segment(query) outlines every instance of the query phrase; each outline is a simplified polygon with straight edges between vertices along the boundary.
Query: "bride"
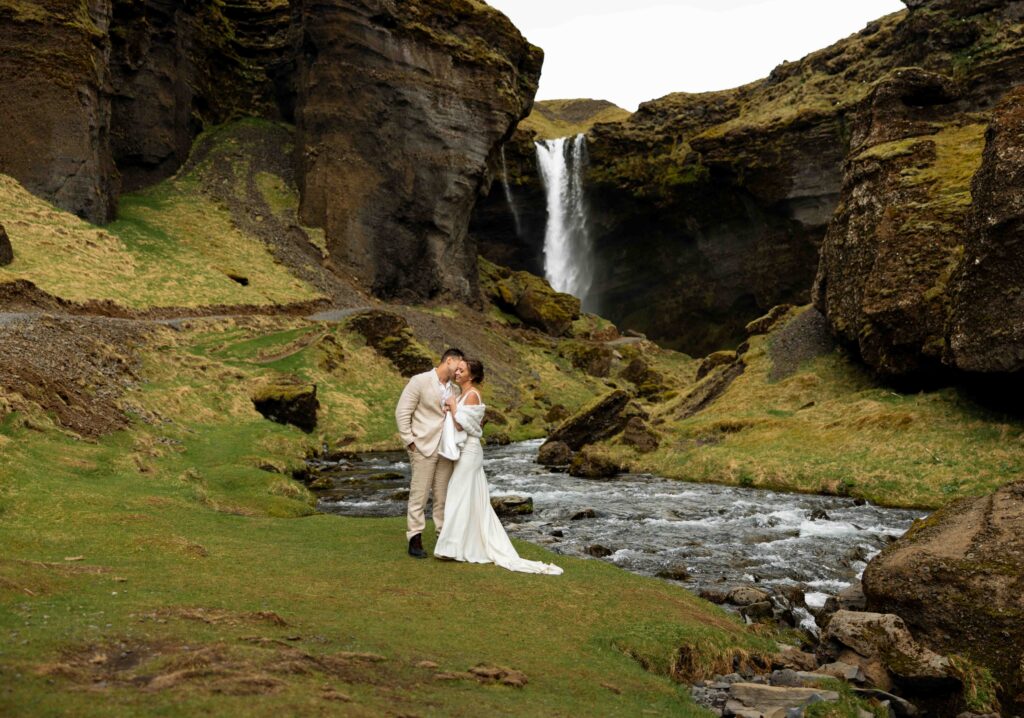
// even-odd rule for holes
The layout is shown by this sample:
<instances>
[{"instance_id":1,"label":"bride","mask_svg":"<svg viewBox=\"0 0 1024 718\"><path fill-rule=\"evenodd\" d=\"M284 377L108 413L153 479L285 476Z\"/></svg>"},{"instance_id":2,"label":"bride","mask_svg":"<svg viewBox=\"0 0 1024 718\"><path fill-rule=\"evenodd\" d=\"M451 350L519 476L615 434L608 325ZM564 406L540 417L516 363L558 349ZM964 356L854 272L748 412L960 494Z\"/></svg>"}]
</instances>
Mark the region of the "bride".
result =
<instances>
[{"instance_id":1,"label":"bride","mask_svg":"<svg viewBox=\"0 0 1024 718\"><path fill-rule=\"evenodd\" d=\"M442 530L438 538L434 553L436 557L475 563L492 563L512 571L558 575L563 570L555 565L520 558L490 503L488 486L483 466L483 453L480 439L485 408L479 389L484 377L484 368L481 362L470 359L459 362L454 377L462 391L458 399L450 398L446 406L456 434L447 441L442 436L443 454L454 453L452 443L460 444L461 450L449 483Z\"/></svg>"}]
</instances>

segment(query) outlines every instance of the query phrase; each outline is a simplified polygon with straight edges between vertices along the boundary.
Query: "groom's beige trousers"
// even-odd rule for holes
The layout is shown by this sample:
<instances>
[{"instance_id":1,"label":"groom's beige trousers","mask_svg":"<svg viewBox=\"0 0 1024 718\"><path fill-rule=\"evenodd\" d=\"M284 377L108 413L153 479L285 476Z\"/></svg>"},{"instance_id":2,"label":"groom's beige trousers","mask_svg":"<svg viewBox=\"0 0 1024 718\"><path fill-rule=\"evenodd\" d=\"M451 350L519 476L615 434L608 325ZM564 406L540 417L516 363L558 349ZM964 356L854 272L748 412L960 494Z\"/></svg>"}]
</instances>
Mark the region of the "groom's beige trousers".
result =
<instances>
[{"instance_id":1,"label":"groom's beige trousers","mask_svg":"<svg viewBox=\"0 0 1024 718\"><path fill-rule=\"evenodd\" d=\"M440 456L437 450L432 456L426 457L414 446L409 452L411 471L410 493L408 502L407 521L407 541L425 529L425 510L429 494L433 493L433 506L432 515L436 530L439 534L443 526L445 503L448 485L454 466L452 461Z\"/></svg>"}]
</instances>

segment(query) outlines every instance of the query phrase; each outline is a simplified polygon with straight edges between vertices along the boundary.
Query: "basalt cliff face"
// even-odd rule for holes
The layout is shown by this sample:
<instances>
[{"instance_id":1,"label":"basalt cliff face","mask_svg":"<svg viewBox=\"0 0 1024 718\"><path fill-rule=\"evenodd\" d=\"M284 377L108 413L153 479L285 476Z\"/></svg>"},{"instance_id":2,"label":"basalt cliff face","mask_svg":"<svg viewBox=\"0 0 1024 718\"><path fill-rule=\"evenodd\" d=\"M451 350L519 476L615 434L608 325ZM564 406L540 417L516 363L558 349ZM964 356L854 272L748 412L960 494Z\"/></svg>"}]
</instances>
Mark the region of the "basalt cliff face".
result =
<instances>
[{"instance_id":1,"label":"basalt cliff face","mask_svg":"<svg viewBox=\"0 0 1024 718\"><path fill-rule=\"evenodd\" d=\"M503 141L530 109L543 57L504 16L478 0L321 0L238 0L223 3L171 2L164 0L48 0L38 3L14 1L0 4L0 102L5 114L5 131L0 138L0 172L13 176L35 193L98 224L114 217L119 192L145 186L172 174L182 164L196 135L205 127L248 115L297 124L295 165L302 195L301 219L325 229L331 265L354 275L381 296L417 300L445 294L466 301L478 301L476 247L465 232L471 208Z\"/></svg>"},{"instance_id":2,"label":"basalt cliff face","mask_svg":"<svg viewBox=\"0 0 1024 718\"><path fill-rule=\"evenodd\" d=\"M1024 2L1000 0L969 2L907 0L908 10L874 21L857 34L802 59L779 66L766 79L726 92L670 95L644 104L627 120L595 125L588 133L589 164L587 185L597 269L593 284L602 314L670 345L698 355L743 341L743 325L777 303L816 301L836 333L880 373L891 376L916 375L943 363L972 371L1015 370L1021 329L1014 324L1014 253L1008 245L1019 215L1012 198L1015 137L1013 102L992 110L1024 75ZM507 240L493 241L482 226L478 236L484 254L501 254L510 265L536 257L535 221L520 221L518 251ZM544 216L530 206L536 199L529 165L510 162L513 194L522 217ZM506 151L507 158L521 156L524 122ZM999 162L999 172L982 168Z\"/></svg>"}]
</instances>

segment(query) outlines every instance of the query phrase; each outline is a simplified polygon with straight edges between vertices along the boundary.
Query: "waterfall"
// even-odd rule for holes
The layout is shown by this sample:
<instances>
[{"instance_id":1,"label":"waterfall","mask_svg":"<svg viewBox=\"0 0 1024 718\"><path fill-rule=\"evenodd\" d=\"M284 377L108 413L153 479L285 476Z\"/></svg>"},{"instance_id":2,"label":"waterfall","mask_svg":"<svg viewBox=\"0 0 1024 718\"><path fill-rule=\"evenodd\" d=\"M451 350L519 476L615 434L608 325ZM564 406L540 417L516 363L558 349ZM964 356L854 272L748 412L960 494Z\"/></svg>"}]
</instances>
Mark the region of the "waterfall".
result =
<instances>
[{"instance_id":1,"label":"waterfall","mask_svg":"<svg viewBox=\"0 0 1024 718\"><path fill-rule=\"evenodd\" d=\"M547 203L547 221L544 244L544 264L546 277L554 289L577 296L589 311L588 298L592 274L591 250L583 188L583 174L587 161L585 137L582 133L573 137L535 142L539 170L545 187Z\"/></svg>"},{"instance_id":2,"label":"waterfall","mask_svg":"<svg viewBox=\"0 0 1024 718\"><path fill-rule=\"evenodd\" d=\"M505 147L503 143L500 152L502 173L501 178L505 196L509 209L513 217L516 234L517 238L522 236L521 226L521 222L517 206L514 200L508 180L507 168L505 156Z\"/></svg>"}]
</instances>

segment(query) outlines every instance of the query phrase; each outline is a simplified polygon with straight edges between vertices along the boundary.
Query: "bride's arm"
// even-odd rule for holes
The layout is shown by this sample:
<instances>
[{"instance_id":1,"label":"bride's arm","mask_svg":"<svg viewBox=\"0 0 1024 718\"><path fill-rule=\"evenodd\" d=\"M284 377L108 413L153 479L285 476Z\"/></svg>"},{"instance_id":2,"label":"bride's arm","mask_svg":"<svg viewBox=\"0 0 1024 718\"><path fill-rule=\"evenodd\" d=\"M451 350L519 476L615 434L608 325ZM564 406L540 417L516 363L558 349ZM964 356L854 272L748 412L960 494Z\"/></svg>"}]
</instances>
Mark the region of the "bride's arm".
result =
<instances>
[{"instance_id":1,"label":"bride's arm","mask_svg":"<svg viewBox=\"0 0 1024 718\"><path fill-rule=\"evenodd\" d=\"M465 431L464 427L458 422L458 404L455 399L449 399L450 404L456 429L459 431ZM479 395L475 391L468 395L463 403L464 405L469 406L479 405L480 403Z\"/></svg>"}]
</instances>

